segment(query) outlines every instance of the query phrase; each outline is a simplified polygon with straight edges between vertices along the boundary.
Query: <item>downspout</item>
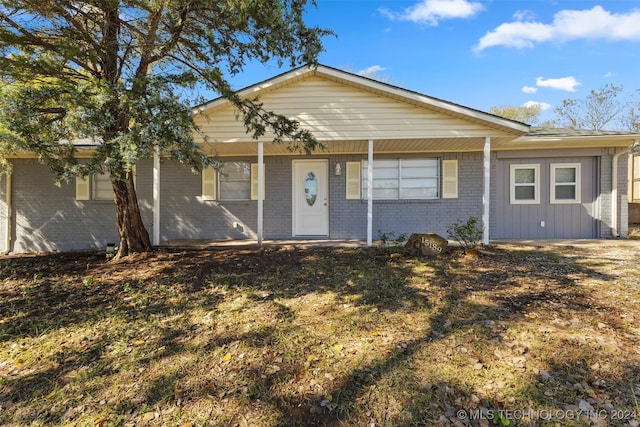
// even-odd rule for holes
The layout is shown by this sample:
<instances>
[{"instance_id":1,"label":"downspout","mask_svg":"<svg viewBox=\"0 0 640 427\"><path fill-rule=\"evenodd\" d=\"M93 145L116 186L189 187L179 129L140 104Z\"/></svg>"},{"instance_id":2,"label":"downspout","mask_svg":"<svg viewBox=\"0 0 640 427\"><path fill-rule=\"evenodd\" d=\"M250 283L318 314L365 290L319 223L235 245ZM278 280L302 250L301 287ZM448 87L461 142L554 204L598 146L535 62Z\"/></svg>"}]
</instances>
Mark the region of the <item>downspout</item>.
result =
<instances>
[{"instance_id":1,"label":"downspout","mask_svg":"<svg viewBox=\"0 0 640 427\"><path fill-rule=\"evenodd\" d=\"M3 253L5 255L11 252L12 228L12 189L12 176L11 171L5 175L6 177L6 224L5 245L5 249Z\"/></svg>"},{"instance_id":2,"label":"downspout","mask_svg":"<svg viewBox=\"0 0 640 427\"><path fill-rule=\"evenodd\" d=\"M618 222L618 161L621 155L628 154L631 150L633 146L625 148L621 151L614 154L612 160L612 180L611 203L611 212L612 216L611 223L611 233L614 238L620 237ZM634 146L638 144L639 140L636 140Z\"/></svg>"}]
</instances>

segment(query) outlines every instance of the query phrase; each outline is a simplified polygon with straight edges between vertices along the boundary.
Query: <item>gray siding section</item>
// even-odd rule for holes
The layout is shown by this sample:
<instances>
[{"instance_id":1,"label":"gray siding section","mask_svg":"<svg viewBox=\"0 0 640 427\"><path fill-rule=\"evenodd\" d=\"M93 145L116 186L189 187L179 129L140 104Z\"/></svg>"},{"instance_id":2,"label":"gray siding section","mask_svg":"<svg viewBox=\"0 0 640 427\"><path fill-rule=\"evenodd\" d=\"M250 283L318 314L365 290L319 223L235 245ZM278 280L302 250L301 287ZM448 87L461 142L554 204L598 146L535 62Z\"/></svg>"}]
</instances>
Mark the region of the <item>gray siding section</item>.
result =
<instances>
[{"instance_id":1,"label":"gray siding section","mask_svg":"<svg viewBox=\"0 0 640 427\"><path fill-rule=\"evenodd\" d=\"M257 201L232 202L204 201L201 197L201 177L172 162L163 163L161 175L161 240L192 239L240 239L255 238L257 222ZM415 201L374 201L373 224L374 238L383 233L436 232L446 237L446 227L458 218L465 220L470 216L480 217L482 212L482 153L451 154L419 155L415 158L434 157L459 160L459 198ZM364 160L362 155L316 156L329 159L329 239L366 239L367 219L367 204L365 200L346 200L346 162ZM292 232L292 160L305 158L287 156L265 157L265 165L264 238L269 239L294 239ZM336 176L334 172L336 163L340 163L343 171L342 175ZM258 161L254 158L226 159L229 160Z\"/></svg>"},{"instance_id":2,"label":"gray siding section","mask_svg":"<svg viewBox=\"0 0 640 427\"><path fill-rule=\"evenodd\" d=\"M499 153L492 153L490 238L578 238L611 236L611 178L613 150L592 150L579 157L554 157L522 152L512 160ZM12 252L26 252L104 249L108 242L118 243L114 204L110 201L75 201L75 182L56 187L51 173L33 159L15 159L12 181L13 215L12 233ZM255 239L257 229L257 201L222 202L202 200L201 176L172 161L164 161L161 166L161 241L184 239ZM446 227L458 219L465 221L471 216L482 217L483 164L482 153L439 153L401 156L418 158L433 157L458 160L458 178L459 198L453 199L391 201L373 201L373 238L392 233L434 232L447 237ZM367 204L365 200L346 200L346 162L365 160L364 155L330 155L313 157L329 159L329 239L366 239L367 223ZM269 239L292 239L292 159L306 159L299 156L275 156L265 158L266 196L264 203L264 238ZM582 168L582 205L549 205L549 164L581 161ZM509 162L541 163L541 205L509 206ZM157 225L152 223L152 159L140 161L137 168L137 191L144 222L150 234ZM626 172L627 164L626 155L619 158L618 201L618 226L621 233L626 233ZM6 177L0 179L0 245L4 245L6 233ZM255 156L227 160L258 161ZM341 163L342 175L335 176L335 165ZM545 220L546 228L538 227L541 220ZM602 194L595 198L597 184ZM400 156L380 156L374 158L396 158Z\"/></svg>"},{"instance_id":3,"label":"gray siding section","mask_svg":"<svg viewBox=\"0 0 640 427\"><path fill-rule=\"evenodd\" d=\"M491 234L492 238L505 239L593 238L598 237L596 216L599 208L596 190L597 180L597 157L551 157L549 158L527 158L501 159L497 160L496 180L494 187L496 192L494 210L496 225ZM551 186L550 177L551 165L560 163L579 163L581 168L581 203L551 203ZM539 179L540 199L539 204L510 204L510 166L515 164L539 164L540 175Z\"/></svg>"},{"instance_id":4,"label":"gray siding section","mask_svg":"<svg viewBox=\"0 0 640 427\"><path fill-rule=\"evenodd\" d=\"M339 155L331 157L329 164L329 192L330 190L329 221L330 237L336 239L366 239L367 231L367 205L365 201L361 200L346 200L346 163L360 161L364 159L361 155ZM342 172L341 176L335 176L335 168L337 163L341 164Z\"/></svg>"},{"instance_id":5,"label":"gray siding section","mask_svg":"<svg viewBox=\"0 0 640 427\"><path fill-rule=\"evenodd\" d=\"M244 239L253 237L256 225L255 202L228 202L224 205L214 201L207 201L202 199L202 184L201 175L195 174L185 167L175 162L164 162L161 166L160 198L161 212L160 240L193 239Z\"/></svg>"},{"instance_id":6,"label":"gray siding section","mask_svg":"<svg viewBox=\"0 0 640 427\"><path fill-rule=\"evenodd\" d=\"M75 201L75 183L63 184L59 187L55 185L52 174L34 159L18 159L13 162L12 195L14 219L12 233L13 237L12 252L39 252L77 250L85 250L105 247L107 242L117 242L118 233L115 223L115 210L113 202Z\"/></svg>"},{"instance_id":7,"label":"gray siding section","mask_svg":"<svg viewBox=\"0 0 640 427\"><path fill-rule=\"evenodd\" d=\"M440 153L432 156L420 155L414 157L438 157L444 159L458 159L458 198L452 199L419 200L413 201L374 201L373 208L373 235L374 239L378 238L380 233L395 232L396 236L401 233L410 234L416 232L433 232L447 238L446 227L459 219L465 222L471 215L481 220L482 214L483 166L482 153L456 153L446 154ZM366 228L366 202L363 203L364 213L359 219ZM365 239L366 233L360 236Z\"/></svg>"}]
</instances>

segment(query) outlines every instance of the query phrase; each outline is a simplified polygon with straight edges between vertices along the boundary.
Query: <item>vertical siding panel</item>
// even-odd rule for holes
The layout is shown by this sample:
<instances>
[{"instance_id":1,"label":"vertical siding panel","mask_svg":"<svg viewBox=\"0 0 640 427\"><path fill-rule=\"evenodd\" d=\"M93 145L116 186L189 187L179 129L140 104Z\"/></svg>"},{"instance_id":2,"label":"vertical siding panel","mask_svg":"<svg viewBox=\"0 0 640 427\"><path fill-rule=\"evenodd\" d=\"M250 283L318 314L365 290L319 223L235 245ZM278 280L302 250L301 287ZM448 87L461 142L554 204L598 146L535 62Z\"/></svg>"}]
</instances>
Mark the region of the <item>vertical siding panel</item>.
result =
<instances>
[{"instance_id":1,"label":"vertical siding panel","mask_svg":"<svg viewBox=\"0 0 640 427\"><path fill-rule=\"evenodd\" d=\"M499 229L495 232L497 237L502 238L534 239L549 238L591 238L596 237L596 221L593 217L593 206L596 196L595 182L596 178L595 157L562 158L546 157L533 159L499 159L498 187L500 196L497 200L499 213L497 220ZM540 204L522 205L513 205L509 204L510 164L540 164ZM551 204L551 183L550 170L553 163L581 163L581 204L561 203ZM545 227L540 227L540 221L545 221Z\"/></svg>"}]
</instances>

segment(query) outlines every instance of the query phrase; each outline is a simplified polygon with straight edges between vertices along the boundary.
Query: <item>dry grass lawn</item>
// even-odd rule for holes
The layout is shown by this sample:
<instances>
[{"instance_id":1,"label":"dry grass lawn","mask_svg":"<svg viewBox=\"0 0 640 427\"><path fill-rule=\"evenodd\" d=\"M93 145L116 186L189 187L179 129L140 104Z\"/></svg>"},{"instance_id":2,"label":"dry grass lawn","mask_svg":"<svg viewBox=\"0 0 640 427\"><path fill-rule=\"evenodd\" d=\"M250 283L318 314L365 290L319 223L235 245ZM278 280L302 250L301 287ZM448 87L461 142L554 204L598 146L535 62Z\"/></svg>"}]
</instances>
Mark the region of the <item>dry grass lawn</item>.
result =
<instances>
[{"instance_id":1,"label":"dry grass lawn","mask_svg":"<svg viewBox=\"0 0 640 427\"><path fill-rule=\"evenodd\" d=\"M475 257L456 250L438 259L415 259L395 249L282 248L250 249L164 249L115 263L95 254L59 254L0 258L0 425L157 426L277 426L584 425L637 426L640 409L640 246L617 246L615 241L598 246L541 248L501 245Z\"/></svg>"}]
</instances>

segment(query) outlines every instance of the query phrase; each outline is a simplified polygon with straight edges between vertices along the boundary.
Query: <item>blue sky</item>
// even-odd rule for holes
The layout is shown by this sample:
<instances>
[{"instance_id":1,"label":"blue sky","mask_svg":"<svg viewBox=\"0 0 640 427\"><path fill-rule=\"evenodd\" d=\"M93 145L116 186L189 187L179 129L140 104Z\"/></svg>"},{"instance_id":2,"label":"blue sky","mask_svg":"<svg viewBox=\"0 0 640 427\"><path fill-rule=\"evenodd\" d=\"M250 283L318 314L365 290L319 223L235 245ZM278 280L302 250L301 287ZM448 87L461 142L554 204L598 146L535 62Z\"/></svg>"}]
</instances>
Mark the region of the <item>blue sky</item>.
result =
<instances>
[{"instance_id":1,"label":"blue sky","mask_svg":"<svg viewBox=\"0 0 640 427\"><path fill-rule=\"evenodd\" d=\"M508 0L317 0L317 8L308 10L307 24L332 29L338 36L324 38L325 50L319 58L322 64L362 74L375 71L377 77L395 85L470 107L486 111L492 106L521 105L530 102L542 103L546 110L542 118L546 120L553 116L552 110L567 98L583 98L591 91L607 84L622 85L626 96L636 99L640 83L640 0L622 0L592 1ZM256 64L246 67L246 72L231 81L238 89L269 78L286 70Z\"/></svg>"}]
</instances>

